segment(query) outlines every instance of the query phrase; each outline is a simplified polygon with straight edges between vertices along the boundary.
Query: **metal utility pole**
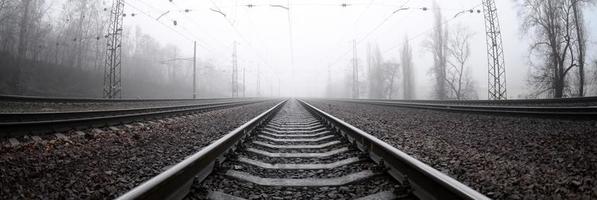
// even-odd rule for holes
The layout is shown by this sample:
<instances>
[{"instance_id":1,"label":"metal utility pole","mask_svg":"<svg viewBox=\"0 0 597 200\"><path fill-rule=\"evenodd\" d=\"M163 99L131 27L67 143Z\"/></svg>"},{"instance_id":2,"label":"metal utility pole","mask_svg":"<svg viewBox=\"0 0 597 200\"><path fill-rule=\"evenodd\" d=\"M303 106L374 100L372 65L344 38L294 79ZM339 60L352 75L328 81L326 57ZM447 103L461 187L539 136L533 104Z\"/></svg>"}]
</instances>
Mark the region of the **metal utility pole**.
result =
<instances>
[{"instance_id":1,"label":"metal utility pole","mask_svg":"<svg viewBox=\"0 0 597 200\"><path fill-rule=\"evenodd\" d=\"M326 96L328 97L332 97L332 82L331 71L331 67L332 66L328 65L327 76L327 87L326 91L327 89Z\"/></svg>"},{"instance_id":2,"label":"metal utility pole","mask_svg":"<svg viewBox=\"0 0 597 200\"><path fill-rule=\"evenodd\" d=\"M238 97L238 92L239 94L238 88L239 90L238 83L238 76L237 49L237 43L235 40L233 44L232 65L232 97Z\"/></svg>"},{"instance_id":3,"label":"metal utility pole","mask_svg":"<svg viewBox=\"0 0 597 200\"><path fill-rule=\"evenodd\" d=\"M124 0L113 0L110 19L108 27L106 54L104 66L104 80L103 97L109 99L122 98L121 66L122 62L121 53L122 47L122 43L124 8Z\"/></svg>"},{"instance_id":4,"label":"metal utility pole","mask_svg":"<svg viewBox=\"0 0 597 200\"><path fill-rule=\"evenodd\" d=\"M243 79L242 77L243 83L242 87L243 93L243 97L246 97L246 88L245 84L246 82L245 83L246 78L245 80L246 76L245 78L246 72L245 74L246 70L245 72L245 67L242 68L243 75Z\"/></svg>"},{"instance_id":5,"label":"metal utility pole","mask_svg":"<svg viewBox=\"0 0 597 200\"><path fill-rule=\"evenodd\" d=\"M353 77L352 84L352 98L354 99L358 99L359 97L359 86L358 79L359 81L358 74L358 64L357 55L356 40L353 40L353 74L352 79Z\"/></svg>"},{"instance_id":6,"label":"metal utility pole","mask_svg":"<svg viewBox=\"0 0 597 200\"><path fill-rule=\"evenodd\" d=\"M178 59L177 58L177 50L178 49L174 48L174 52L172 60L172 62L170 62L170 64L168 68L168 72L169 82L174 83L176 80L176 72L175 67L176 69Z\"/></svg>"},{"instance_id":7,"label":"metal utility pole","mask_svg":"<svg viewBox=\"0 0 597 200\"><path fill-rule=\"evenodd\" d=\"M258 65L257 68L257 81L256 88L257 86L256 91L256 96L259 97L261 96L260 91L260 69Z\"/></svg>"},{"instance_id":8,"label":"metal utility pole","mask_svg":"<svg viewBox=\"0 0 597 200\"><path fill-rule=\"evenodd\" d=\"M196 99L197 94L196 89L196 60L197 44L194 40L193 57L185 58L177 58L176 55L176 50L175 52L175 56L171 59L160 61L161 64L168 65L168 74L176 72L176 62L181 61L185 61L192 62L193 67L192 82L192 95L193 99ZM175 76L171 77L169 74L168 77L170 77L170 80L175 80Z\"/></svg>"},{"instance_id":9,"label":"metal utility pole","mask_svg":"<svg viewBox=\"0 0 597 200\"><path fill-rule=\"evenodd\" d=\"M489 78L488 83L488 98L491 100L503 100L507 99L506 82L505 65L502 39L496 5L494 0L483 0L483 8L485 21L488 63Z\"/></svg>"},{"instance_id":10,"label":"metal utility pole","mask_svg":"<svg viewBox=\"0 0 597 200\"><path fill-rule=\"evenodd\" d=\"M197 96L196 89L196 59L197 43L198 42L194 41L194 46L193 63L193 90L192 95L193 93L193 99L196 99L196 94Z\"/></svg>"}]
</instances>

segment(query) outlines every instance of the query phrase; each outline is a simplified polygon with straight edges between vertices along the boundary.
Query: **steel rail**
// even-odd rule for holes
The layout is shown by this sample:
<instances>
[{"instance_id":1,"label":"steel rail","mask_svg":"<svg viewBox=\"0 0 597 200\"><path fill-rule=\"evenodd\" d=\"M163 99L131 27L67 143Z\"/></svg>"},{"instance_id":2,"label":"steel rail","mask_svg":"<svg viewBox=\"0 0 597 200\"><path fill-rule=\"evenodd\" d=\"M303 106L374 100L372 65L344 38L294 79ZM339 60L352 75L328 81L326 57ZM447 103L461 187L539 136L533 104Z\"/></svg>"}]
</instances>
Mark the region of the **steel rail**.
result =
<instances>
[{"instance_id":1,"label":"steel rail","mask_svg":"<svg viewBox=\"0 0 597 200\"><path fill-rule=\"evenodd\" d=\"M541 117L569 118L572 119L597 119L597 106L506 106L484 105L461 105L443 104L421 103L412 103L398 102L390 100L385 101L383 100L346 100L334 99L330 101L355 103L375 105L389 106L409 108L424 109L450 111L479 113L494 114L517 115Z\"/></svg>"},{"instance_id":2,"label":"steel rail","mask_svg":"<svg viewBox=\"0 0 597 200\"><path fill-rule=\"evenodd\" d=\"M52 97L30 96L6 95L0 95L0 101L25 102L35 102L58 103L103 103L126 102L161 102L184 101L193 101L197 102L204 101L208 101L227 100L240 99L238 98L210 98L188 99L184 98L178 99L113 99L91 98L81 98L59 97ZM241 98L244 99L260 99L258 98Z\"/></svg>"},{"instance_id":3,"label":"steel rail","mask_svg":"<svg viewBox=\"0 0 597 200\"><path fill-rule=\"evenodd\" d=\"M215 165L224 161L226 153L235 149L236 145L242 143L244 139L248 137L248 134L272 118L279 110L286 101L286 99L273 107L232 131L184 160L156 176L138 186L119 197L117 199L121 200L136 199L182 199L188 192L195 178L201 181L206 178L208 174L212 172Z\"/></svg>"},{"instance_id":4,"label":"steel rail","mask_svg":"<svg viewBox=\"0 0 597 200\"><path fill-rule=\"evenodd\" d=\"M108 125L114 125L133 122L143 120L154 119L160 117L178 116L193 113L199 113L219 109L245 105L266 101L260 100L248 101L201 104L189 106L177 106L161 107L142 109L134 109L95 111L69 112L63 113L35 113L28 116L30 114L20 114L16 113L4 114L0 114L2 117L23 115L30 117L26 121L18 121L0 122L0 137L5 137L20 136L30 134L42 134L77 129L95 127L100 127Z\"/></svg>"},{"instance_id":5,"label":"steel rail","mask_svg":"<svg viewBox=\"0 0 597 200\"><path fill-rule=\"evenodd\" d=\"M449 104L472 105L551 105L564 104L562 105L571 104L569 105L578 104L593 104L597 105L597 96L593 97L579 97L569 98L547 99L521 99L499 100L403 100L395 99L391 100L385 99L352 99L358 101L388 101L404 103L412 103L435 104Z\"/></svg>"},{"instance_id":6,"label":"steel rail","mask_svg":"<svg viewBox=\"0 0 597 200\"><path fill-rule=\"evenodd\" d=\"M70 111L46 112L24 112L20 113L14 112L0 113L0 122L14 122L39 121L59 119L82 118L88 117L105 116L121 114L134 113L155 112L160 111L180 109L185 109L197 107L223 105L235 103L248 102L252 102L249 100L241 100L239 101L227 101L217 102L201 103L180 105L168 106L158 106L134 108L125 109L121 108L117 109L93 110Z\"/></svg>"},{"instance_id":7,"label":"steel rail","mask_svg":"<svg viewBox=\"0 0 597 200\"><path fill-rule=\"evenodd\" d=\"M358 148L363 151L368 153L375 162L382 164L389 168L389 174L398 180L404 183L410 183L414 194L421 199L467 199L488 200L489 198L482 194L446 175L390 145L371 135L301 100L298 101L317 118L323 121L327 126L332 128L346 137L352 142L357 144Z\"/></svg>"}]
</instances>

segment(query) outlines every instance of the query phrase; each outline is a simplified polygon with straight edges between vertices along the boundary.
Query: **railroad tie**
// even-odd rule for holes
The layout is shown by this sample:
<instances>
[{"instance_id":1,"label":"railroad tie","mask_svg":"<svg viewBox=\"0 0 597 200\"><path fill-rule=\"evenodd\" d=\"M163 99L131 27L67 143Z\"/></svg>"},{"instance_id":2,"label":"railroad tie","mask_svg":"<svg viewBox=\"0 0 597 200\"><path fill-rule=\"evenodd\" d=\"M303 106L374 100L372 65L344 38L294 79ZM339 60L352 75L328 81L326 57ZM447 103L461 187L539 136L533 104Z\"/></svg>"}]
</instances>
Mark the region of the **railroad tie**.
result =
<instances>
[{"instance_id":1,"label":"railroad tie","mask_svg":"<svg viewBox=\"0 0 597 200\"><path fill-rule=\"evenodd\" d=\"M199 198L218 199L310 199L316 197L320 199L359 199L365 200L382 199L396 199L393 191L399 183L382 170L376 170L377 165L372 160L365 158L367 154L351 147L350 142L332 129L327 127L308 112L297 104L285 105L273 118L244 141L244 145L235 151L236 155L223 162L215 175L210 175L203 182L203 190L211 191L208 195ZM378 190L369 190L373 186L380 186Z\"/></svg>"}]
</instances>

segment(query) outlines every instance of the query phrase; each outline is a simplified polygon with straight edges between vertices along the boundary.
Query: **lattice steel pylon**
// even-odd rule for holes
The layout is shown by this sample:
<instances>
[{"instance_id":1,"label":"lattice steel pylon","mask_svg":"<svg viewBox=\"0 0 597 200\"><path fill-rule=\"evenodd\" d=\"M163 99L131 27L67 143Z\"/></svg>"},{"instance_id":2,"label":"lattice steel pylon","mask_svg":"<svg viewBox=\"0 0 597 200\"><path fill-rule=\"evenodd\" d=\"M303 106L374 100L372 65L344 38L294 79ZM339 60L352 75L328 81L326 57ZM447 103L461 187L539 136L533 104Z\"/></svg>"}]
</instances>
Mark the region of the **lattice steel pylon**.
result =
<instances>
[{"instance_id":1,"label":"lattice steel pylon","mask_svg":"<svg viewBox=\"0 0 597 200\"><path fill-rule=\"evenodd\" d=\"M482 0L485 22L486 36L488 60L488 98L492 100L503 100L507 99L506 81L505 66L503 46L497 10L494 0Z\"/></svg>"},{"instance_id":2,"label":"lattice steel pylon","mask_svg":"<svg viewBox=\"0 0 597 200\"><path fill-rule=\"evenodd\" d=\"M122 89L121 74L122 60L121 58L123 26L124 8L124 0L113 0L112 7L110 13L111 14L108 28L108 32L106 36L107 41L104 70L104 80L103 97L109 99L122 98Z\"/></svg>"},{"instance_id":3,"label":"lattice steel pylon","mask_svg":"<svg viewBox=\"0 0 597 200\"><path fill-rule=\"evenodd\" d=\"M238 58L237 51L237 43L235 40L233 44L232 64L232 97L237 97L239 96L239 92L238 73L238 69L237 56Z\"/></svg>"},{"instance_id":4,"label":"lattice steel pylon","mask_svg":"<svg viewBox=\"0 0 597 200\"><path fill-rule=\"evenodd\" d=\"M356 40L353 40L353 57L352 61L353 67L352 65L353 70L352 77L352 98L354 99L358 99L359 97L359 86L358 69L357 50L357 45Z\"/></svg>"}]
</instances>

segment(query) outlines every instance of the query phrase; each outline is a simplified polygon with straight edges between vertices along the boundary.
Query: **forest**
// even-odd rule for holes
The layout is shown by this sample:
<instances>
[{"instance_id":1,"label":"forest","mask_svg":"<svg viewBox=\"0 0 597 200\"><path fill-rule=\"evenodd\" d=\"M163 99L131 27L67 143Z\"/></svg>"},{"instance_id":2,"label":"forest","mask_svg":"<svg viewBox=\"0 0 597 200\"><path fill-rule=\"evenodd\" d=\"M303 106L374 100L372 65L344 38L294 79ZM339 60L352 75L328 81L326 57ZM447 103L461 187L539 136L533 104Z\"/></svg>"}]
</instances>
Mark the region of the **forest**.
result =
<instances>
[{"instance_id":1,"label":"forest","mask_svg":"<svg viewBox=\"0 0 597 200\"><path fill-rule=\"evenodd\" d=\"M594 10L594 0L523 0L518 2L518 10L522 28L521 37L530 40L528 64L530 69L528 80L528 92L525 98L558 98L591 96L597 93L594 87L597 83L597 60L590 59L591 52L587 52L587 47L590 43L587 37L593 30L587 29L584 17L584 10ZM470 75L471 61L471 49L470 44L473 33L470 29L462 24L446 24L447 18L436 2L431 9L433 13L433 28L422 45L428 55L433 61L433 65L427 75L433 82L433 91L428 96L434 99L447 100L464 100L479 99L478 90L478 82ZM390 99L395 98L412 99L416 90L415 86L417 82L427 80L414 80L412 73L414 68L412 47L407 36L402 44L399 61L392 61L382 58L378 46L369 44L363 68L359 69L360 77L358 81L359 98ZM345 85L352 85L352 73L347 73ZM344 96L350 96L351 91L347 88Z\"/></svg>"},{"instance_id":2,"label":"forest","mask_svg":"<svg viewBox=\"0 0 597 200\"><path fill-rule=\"evenodd\" d=\"M111 2L104 0L65 0L64 2L48 0L0 0L0 93L39 96L90 97L102 98L107 22ZM123 33L123 63L122 80L124 88L123 98L191 98L192 83L192 63L178 58L190 56L180 54L181 50L177 46L164 44L144 32L141 27L126 27ZM198 76L198 95L205 97L219 97L229 95L227 85L217 84L221 81L229 82L229 75L206 60L199 59L197 66L201 66ZM124 18L135 17L134 13Z\"/></svg>"},{"instance_id":3,"label":"forest","mask_svg":"<svg viewBox=\"0 0 597 200\"><path fill-rule=\"evenodd\" d=\"M104 71L106 32L111 2L106 0L0 0L0 93L7 94L42 96L101 97ZM365 57L355 61L359 75L357 82L351 81L355 73L347 70L341 83L328 82L323 96L334 97L351 97L351 85L358 84L358 98L395 98L412 99L416 97L417 83L431 80L433 84L432 94L417 95L420 97L426 96L436 99L479 99L479 82L470 75L471 61L470 39L474 32L462 24L448 24L446 16L438 5L434 4L430 9L433 13L433 28L422 45L427 57L434 62L427 74L430 80L417 80L412 73L416 67L413 57L413 46L408 37L404 38L399 54L392 58L383 57L376 43L368 43ZM594 0L522 0L517 1L520 25L523 31L520 36L530 40L528 66L531 70L528 79L528 98L554 98L591 96L595 94L597 60L593 60L591 52L586 52L592 30L587 28L583 13L594 8ZM184 59L190 55L182 55L180 47L170 44L163 44L138 26L127 26L123 32L123 64L122 79L125 98L188 98L192 89L192 63ZM199 56L198 61L198 95L206 97L218 97L229 96L231 86L229 66L211 63L209 58ZM135 13L129 13L124 19L135 17Z\"/></svg>"}]
</instances>

